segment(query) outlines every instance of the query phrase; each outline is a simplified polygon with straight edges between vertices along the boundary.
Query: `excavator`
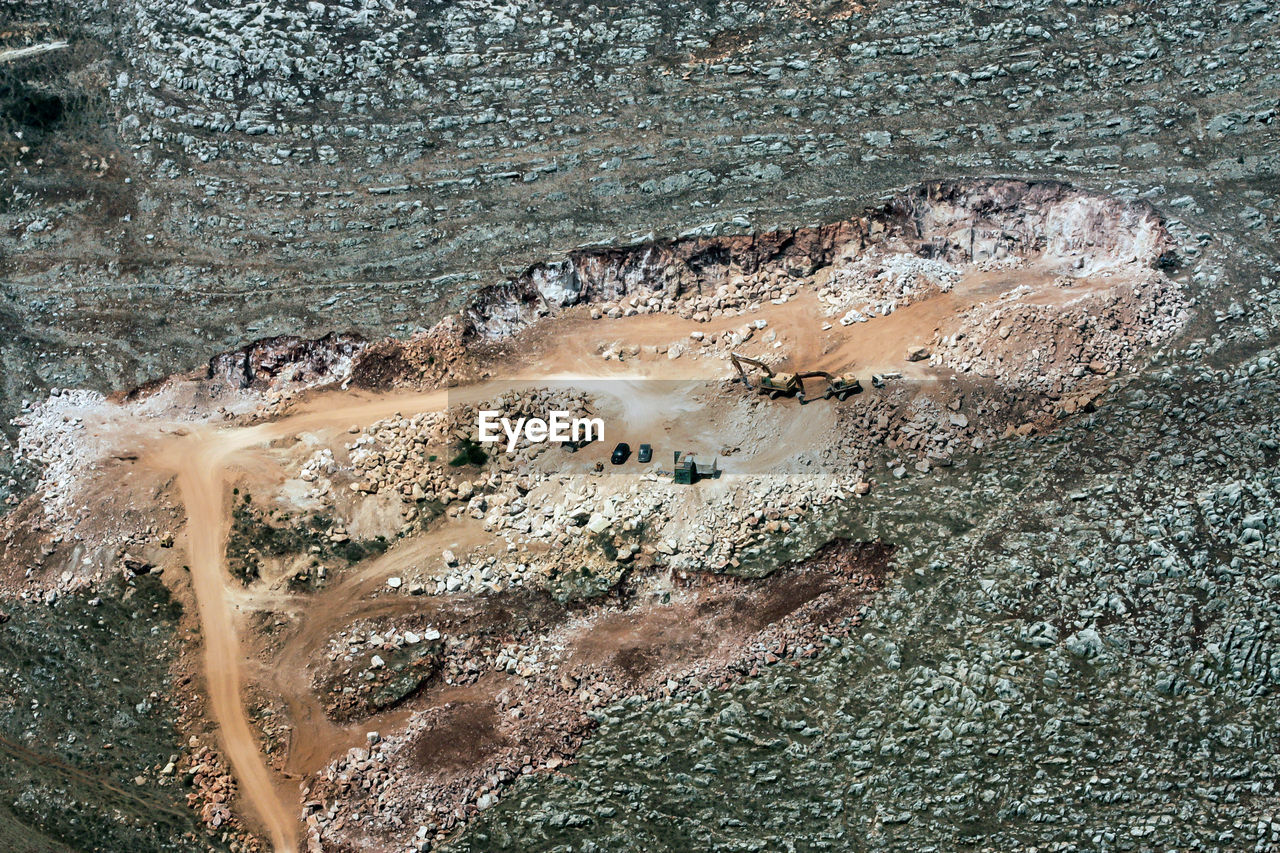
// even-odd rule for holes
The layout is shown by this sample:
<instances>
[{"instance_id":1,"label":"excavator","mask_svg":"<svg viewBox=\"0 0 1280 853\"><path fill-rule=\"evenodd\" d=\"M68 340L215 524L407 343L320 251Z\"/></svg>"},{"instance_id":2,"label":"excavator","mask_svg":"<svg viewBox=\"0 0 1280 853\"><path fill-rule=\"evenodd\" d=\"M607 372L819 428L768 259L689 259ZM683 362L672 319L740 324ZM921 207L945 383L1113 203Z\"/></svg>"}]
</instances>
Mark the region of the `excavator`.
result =
<instances>
[{"instance_id":1,"label":"excavator","mask_svg":"<svg viewBox=\"0 0 1280 853\"><path fill-rule=\"evenodd\" d=\"M809 371L795 374L800 386L798 398L802 405L810 399L826 399L833 396L842 401L852 394L860 393L862 389L861 383L856 377L844 376L836 376L825 371ZM822 393L815 397L809 396L804 385L804 379L821 378L827 383Z\"/></svg>"},{"instance_id":2,"label":"excavator","mask_svg":"<svg viewBox=\"0 0 1280 853\"><path fill-rule=\"evenodd\" d=\"M799 373L776 372L763 361L732 352L730 358L747 388L753 387L745 365L759 369L762 373L757 390L761 393L768 393L774 398L780 395L797 395L802 405L809 399L826 399L833 396L842 401L849 395L861 392L862 386L856 377L837 376L825 371L810 371ZM825 388L819 396L813 397L806 392L804 379L820 378L825 380Z\"/></svg>"},{"instance_id":3,"label":"excavator","mask_svg":"<svg viewBox=\"0 0 1280 853\"><path fill-rule=\"evenodd\" d=\"M753 387L744 364L759 369L762 373L758 389L759 393L769 393L772 398L783 395L803 394L803 387L796 375L792 373L776 372L763 361L731 352L730 357L733 364L738 371L745 386L750 389Z\"/></svg>"}]
</instances>

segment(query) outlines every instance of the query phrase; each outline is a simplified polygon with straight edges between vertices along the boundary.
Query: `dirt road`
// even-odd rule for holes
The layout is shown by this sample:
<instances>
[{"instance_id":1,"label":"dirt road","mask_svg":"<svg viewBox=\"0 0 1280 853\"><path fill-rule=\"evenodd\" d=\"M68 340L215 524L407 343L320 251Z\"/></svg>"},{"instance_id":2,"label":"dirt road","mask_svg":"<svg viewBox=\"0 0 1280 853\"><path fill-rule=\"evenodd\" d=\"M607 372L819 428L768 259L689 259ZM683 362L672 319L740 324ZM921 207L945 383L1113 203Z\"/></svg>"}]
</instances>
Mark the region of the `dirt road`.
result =
<instances>
[{"instance_id":1,"label":"dirt road","mask_svg":"<svg viewBox=\"0 0 1280 853\"><path fill-rule=\"evenodd\" d=\"M212 716L219 725L223 749L236 774L242 799L263 822L275 851L297 851L297 809L278 788L264 762L257 739L249 725L243 702L241 668L242 652L227 595L223 560L224 542L227 533L223 460L226 455L215 446L185 457L179 470L178 484L187 514L188 556L204 641L204 666Z\"/></svg>"},{"instance_id":2,"label":"dirt road","mask_svg":"<svg viewBox=\"0 0 1280 853\"><path fill-rule=\"evenodd\" d=\"M246 656L239 637L235 601L247 610L263 603L245 590L233 588L223 560L230 521L230 482L239 469L256 464L250 454L273 440L306 432L340 432L400 413L406 416L440 409L463 400L478 401L510 384L512 379L493 379L462 390L378 393L321 391L281 420L240 428L206 427L164 439L150 457L155 465L175 474L186 513L190 570L204 642L203 660L212 718L219 725L222 745L238 781L241 805L256 817L276 851L298 850L301 808L296 787L268 766L245 707ZM641 317L596 323L590 335L549 335L550 345L530 356L512 375L567 379L591 386L597 396L612 396L624 422L647 422L656 410L672 416L669 400L662 406L647 398L644 384L616 380L728 377L730 368L721 360L655 358L643 361L603 362L597 355L600 342L615 339L646 344L685 339L699 324L670 317ZM961 307L958 300L997 293L1006 283L1001 281L911 306L852 331L812 329L822 322L812 295L783 306L769 306L734 323L766 318L783 351L801 361L834 370L856 364L860 374L883 364L901 369L902 342L932 333ZM295 695L282 696L291 711L297 740L290 748L289 769L309 771L328 754L319 738L344 743L352 734L327 724L310 733L295 730L323 719L306 679L296 672L284 683L269 677L264 680ZM343 593L358 602L400 561L416 557L411 543L402 554L394 550L344 583ZM810 406L803 417L788 416L788 434L779 446L800 445L817 420L835 417L822 406ZM739 464L765 471L779 460L766 456ZM320 626L307 625L310 642L317 643L330 619L320 618Z\"/></svg>"},{"instance_id":3,"label":"dirt road","mask_svg":"<svg viewBox=\"0 0 1280 853\"><path fill-rule=\"evenodd\" d=\"M370 399L358 397L345 406L333 408L327 396L316 410L306 410L278 422L234 430L207 430L173 440L156 453L157 465L177 472L177 481L187 518L188 558L204 643L203 661L212 717L219 726L222 747L235 772L242 801L261 822L274 850L289 853L298 849L299 807L297 795L266 766L258 739L249 723L244 703L242 666L245 659L230 601L229 576L224 567L225 542L230 522L228 483L238 452L304 430L343 427L357 421L372 421L402 409L425 411L445 405L444 391L426 394L396 395Z\"/></svg>"}]
</instances>

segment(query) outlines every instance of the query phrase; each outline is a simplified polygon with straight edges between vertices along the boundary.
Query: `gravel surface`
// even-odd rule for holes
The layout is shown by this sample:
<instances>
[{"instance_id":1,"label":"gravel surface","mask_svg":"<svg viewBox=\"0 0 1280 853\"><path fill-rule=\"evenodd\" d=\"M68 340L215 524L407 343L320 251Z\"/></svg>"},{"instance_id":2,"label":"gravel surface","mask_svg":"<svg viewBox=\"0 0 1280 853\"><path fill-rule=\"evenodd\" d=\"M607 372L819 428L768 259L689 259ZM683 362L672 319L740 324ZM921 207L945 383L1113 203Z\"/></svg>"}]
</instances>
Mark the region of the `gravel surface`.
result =
<instances>
[{"instance_id":1,"label":"gravel surface","mask_svg":"<svg viewBox=\"0 0 1280 853\"><path fill-rule=\"evenodd\" d=\"M1280 612L1276 527L1280 520L1276 414L1256 404L1275 393L1280 372L1274 347L1242 357L1228 354L1260 331L1273 339L1280 305L1270 296L1251 303L1252 322L1227 321L1129 386L1117 403L1049 438L1008 445L949 482L903 480L864 504L870 514L857 522L907 546L898 555L899 577L865 614L862 634L793 670L776 668L727 693L705 693L680 701L621 703L608 710L577 766L566 773L523 781L453 847L457 850L831 849L1270 850L1280 841L1273 737L1280 711L1274 696L1280 668L1273 627Z\"/></svg>"},{"instance_id":2,"label":"gravel surface","mask_svg":"<svg viewBox=\"0 0 1280 853\"><path fill-rule=\"evenodd\" d=\"M631 244L648 235L730 234L839 220L922 178L1003 175L1056 178L1152 204L1170 220L1194 314L1186 331L1134 379L1118 378L1106 404L1051 435L1004 441L981 459L921 478L908 467L829 529L895 544L898 573L863 616L862 633L797 666L775 666L731 689L612 705L574 767L522 780L455 841L456 850L1030 850L1271 850L1280 843L1276 795L1280 485L1277 211L1280 10L1267 2L928 2L761 4L636 2L608 9L582 3L358 3L116 0L70 5L33 0L7 8L3 46L67 37L70 47L4 65L0 130L0 421L53 386L108 391L205 363L211 355L262 336L352 330L378 336L427 328L479 287L589 243ZM173 626L146 611L94 646L104 661L139 654L133 632L149 626L163 638ZM9 737L65 716L68 730L89 731L63 707L40 712L25 693L4 714ZM24 798L0 807L70 844L56 820L65 802ZM91 695L101 707L133 706L138 689L104 683ZM154 733L138 765L152 767L170 751ZM151 832L103 820L125 839Z\"/></svg>"}]
</instances>

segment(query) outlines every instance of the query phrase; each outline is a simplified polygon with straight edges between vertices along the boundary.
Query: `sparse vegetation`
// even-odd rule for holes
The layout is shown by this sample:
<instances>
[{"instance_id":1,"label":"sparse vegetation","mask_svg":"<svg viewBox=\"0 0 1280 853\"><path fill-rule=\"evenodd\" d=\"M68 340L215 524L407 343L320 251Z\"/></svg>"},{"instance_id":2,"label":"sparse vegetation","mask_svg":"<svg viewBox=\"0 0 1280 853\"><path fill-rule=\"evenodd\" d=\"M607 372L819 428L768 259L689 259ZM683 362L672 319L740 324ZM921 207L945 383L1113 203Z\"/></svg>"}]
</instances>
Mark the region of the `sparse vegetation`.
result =
<instances>
[{"instance_id":1,"label":"sparse vegetation","mask_svg":"<svg viewBox=\"0 0 1280 853\"><path fill-rule=\"evenodd\" d=\"M457 454L449 463L452 467L459 467L467 465L482 466L487 462L488 456L479 443L472 439L468 438L460 442Z\"/></svg>"},{"instance_id":2,"label":"sparse vegetation","mask_svg":"<svg viewBox=\"0 0 1280 853\"><path fill-rule=\"evenodd\" d=\"M297 521L284 513L269 521L252 506L250 496L245 493L243 501L232 509L232 523L226 550L228 567L232 574L246 584L260 578L263 559L282 559L312 553L311 567L317 567L321 560L338 560L351 565L384 552L390 544L383 536L363 541L350 540L336 541L328 534L334 525L328 516L313 514ZM309 572L309 584L315 577Z\"/></svg>"},{"instance_id":3,"label":"sparse vegetation","mask_svg":"<svg viewBox=\"0 0 1280 853\"><path fill-rule=\"evenodd\" d=\"M180 612L157 575L142 575L127 583L116 577L91 594L61 596L52 606L39 603L5 608L10 618L0 629L0 850L36 853L95 850L152 853L226 849L226 845L200 828L198 813L186 807L180 777L163 777L155 771L184 748L173 724L177 713L170 700L169 673L175 651L174 632Z\"/></svg>"}]
</instances>

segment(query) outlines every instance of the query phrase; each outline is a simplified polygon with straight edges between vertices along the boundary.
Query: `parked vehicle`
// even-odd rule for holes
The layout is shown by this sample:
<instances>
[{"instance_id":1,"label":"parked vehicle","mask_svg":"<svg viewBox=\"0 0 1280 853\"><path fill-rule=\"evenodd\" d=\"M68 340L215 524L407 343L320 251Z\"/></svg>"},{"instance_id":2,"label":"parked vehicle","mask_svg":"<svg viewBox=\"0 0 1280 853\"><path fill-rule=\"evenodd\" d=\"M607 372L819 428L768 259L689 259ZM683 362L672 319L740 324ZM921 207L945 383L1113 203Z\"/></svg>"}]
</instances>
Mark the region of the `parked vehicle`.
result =
<instances>
[{"instance_id":1,"label":"parked vehicle","mask_svg":"<svg viewBox=\"0 0 1280 853\"><path fill-rule=\"evenodd\" d=\"M624 442L619 442L613 450L611 457L612 464L619 465L625 463L630 455L631 451L630 445Z\"/></svg>"},{"instance_id":2,"label":"parked vehicle","mask_svg":"<svg viewBox=\"0 0 1280 853\"><path fill-rule=\"evenodd\" d=\"M652 459L653 451L651 445L647 443L643 443L639 446L638 453L638 462L642 464L648 464Z\"/></svg>"}]
</instances>

